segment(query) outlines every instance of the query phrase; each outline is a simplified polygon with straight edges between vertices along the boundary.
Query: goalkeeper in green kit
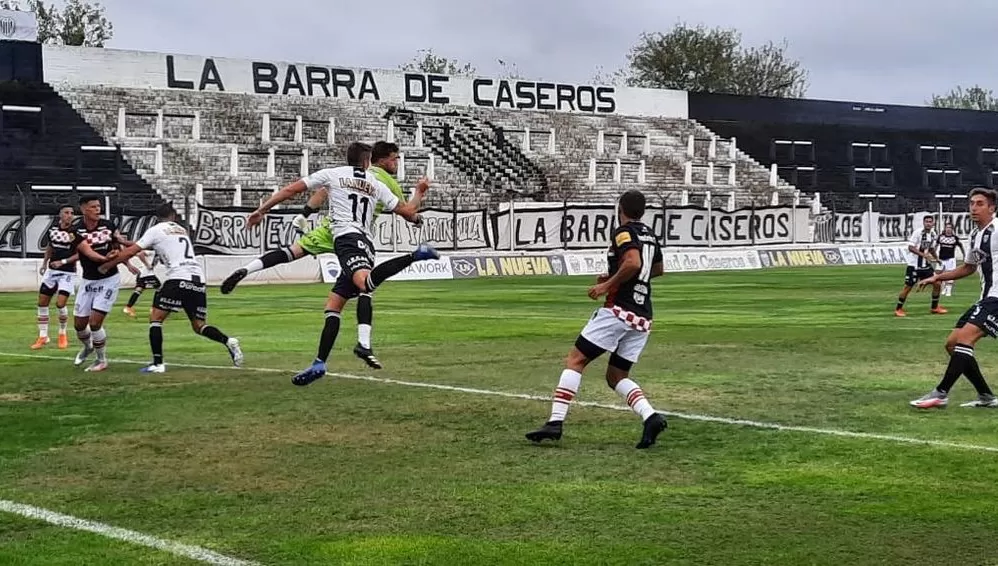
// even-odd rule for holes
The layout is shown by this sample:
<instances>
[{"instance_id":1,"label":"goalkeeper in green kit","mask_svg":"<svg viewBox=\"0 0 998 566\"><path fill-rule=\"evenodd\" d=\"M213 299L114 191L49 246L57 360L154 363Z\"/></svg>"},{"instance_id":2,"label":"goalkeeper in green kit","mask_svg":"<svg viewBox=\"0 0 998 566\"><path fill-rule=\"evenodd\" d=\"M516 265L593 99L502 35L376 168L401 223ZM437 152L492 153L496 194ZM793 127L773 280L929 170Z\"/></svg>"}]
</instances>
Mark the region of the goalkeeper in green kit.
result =
<instances>
[{"instance_id":1,"label":"goalkeeper in green kit","mask_svg":"<svg viewBox=\"0 0 998 566\"><path fill-rule=\"evenodd\" d=\"M289 247L271 251L232 273L221 285L222 294L231 293L239 282L251 273L300 259L306 255L318 256L325 253L334 254L332 233L328 217L324 217L319 226L309 231L307 217L319 210L326 198L325 190L318 190L310 196L302 212L292 221L296 229L305 235ZM372 148L370 172L391 190L403 203L406 199L403 190L395 178L398 165L399 149L396 143L378 141ZM373 303L371 294L361 293L357 300L358 343L354 350L354 354L372 368L381 369L382 365L373 353L371 342L373 315ZM379 202L375 209L375 219L382 211L382 206ZM421 225L421 218L417 217L416 226Z\"/></svg>"}]
</instances>

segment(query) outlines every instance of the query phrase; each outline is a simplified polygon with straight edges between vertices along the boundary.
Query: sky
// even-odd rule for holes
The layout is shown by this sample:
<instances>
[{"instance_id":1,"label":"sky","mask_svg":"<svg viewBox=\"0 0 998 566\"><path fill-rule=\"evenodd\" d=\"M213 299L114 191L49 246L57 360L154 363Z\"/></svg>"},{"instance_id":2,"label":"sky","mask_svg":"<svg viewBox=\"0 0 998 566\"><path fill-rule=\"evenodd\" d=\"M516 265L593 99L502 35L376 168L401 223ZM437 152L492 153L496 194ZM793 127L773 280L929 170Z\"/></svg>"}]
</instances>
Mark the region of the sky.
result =
<instances>
[{"instance_id":1,"label":"sky","mask_svg":"<svg viewBox=\"0 0 998 566\"><path fill-rule=\"evenodd\" d=\"M998 7L993 0L832 0L439 0L346 2L339 0L101 0L116 30L108 47L212 56L315 63L335 66L395 69L423 49L474 64L482 75L498 74L498 59L516 64L523 77L570 83L590 82L598 66L611 70L624 66L627 52L643 32L669 31L677 22L739 29L746 45L788 41L790 54L810 71L807 98L919 105L959 84L966 87L978 84L998 91L998 76L992 69L993 54L998 52Z\"/></svg>"}]
</instances>

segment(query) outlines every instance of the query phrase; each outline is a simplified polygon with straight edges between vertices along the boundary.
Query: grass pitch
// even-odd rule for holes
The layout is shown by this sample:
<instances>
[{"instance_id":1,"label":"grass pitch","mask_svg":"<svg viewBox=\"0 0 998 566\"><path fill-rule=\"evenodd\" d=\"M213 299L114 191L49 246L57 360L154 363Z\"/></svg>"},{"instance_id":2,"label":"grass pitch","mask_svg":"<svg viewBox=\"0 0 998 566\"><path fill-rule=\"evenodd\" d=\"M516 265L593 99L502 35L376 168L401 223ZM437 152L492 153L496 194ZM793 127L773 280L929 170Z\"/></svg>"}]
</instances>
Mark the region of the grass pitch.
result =
<instances>
[{"instance_id":1,"label":"grass pitch","mask_svg":"<svg viewBox=\"0 0 998 566\"><path fill-rule=\"evenodd\" d=\"M945 366L943 340L957 317L977 298L977 281L959 281L947 316L929 315L927 294L912 295L906 320L892 317L903 268L826 268L667 275L655 282L656 328L633 375L658 410L972 445L958 448L674 418L659 444L647 451L634 450L641 424L631 412L573 405L561 443L534 447L522 435L547 419L548 402L328 376L305 389L290 385L290 376L314 357L326 285L244 286L228 297L210 289L210 321L241 340L247 357L243 371L168 365L227 366L224 348L194 335L180 316L166 322L166 375L139 375L137 365L113 360L148 360L147 325L116 312L108 318L110 370L93 376L71 366L75 349L28 351L35 334L33 294L0 294L0 497L268 564L719 564L987 564L998 532L998 460L997 411L964 409L916 413L906 403L932 388ZM372 372L350 353L356 339L353 310L348 310L329 370L345 374L547 397L556 384L563 358L595 305L584 294L591 279L550 277L389 283L375 297L374 347L387 369ZM0 512L0 565L195 564L167 553ZM584 376L579 400L621 405L602 380L604 358ZM977 351L985 375L997 383L998 347L984 340ZM961 380L951 401L972 399L972 388ZM149 292L137 306L143 313L152 300ZM36 354L59 359L14 357L7 354Z\"/></svg>"}]
</instances>

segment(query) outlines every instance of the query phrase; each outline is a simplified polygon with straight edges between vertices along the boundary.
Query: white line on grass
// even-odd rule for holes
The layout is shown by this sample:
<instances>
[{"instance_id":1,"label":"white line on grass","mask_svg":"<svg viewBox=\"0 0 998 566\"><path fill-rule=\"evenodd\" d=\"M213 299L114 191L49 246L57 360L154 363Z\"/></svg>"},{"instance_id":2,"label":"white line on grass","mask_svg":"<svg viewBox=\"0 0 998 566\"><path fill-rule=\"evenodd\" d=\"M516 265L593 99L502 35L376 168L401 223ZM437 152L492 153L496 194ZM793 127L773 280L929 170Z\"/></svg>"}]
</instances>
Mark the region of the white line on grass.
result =
<instances>
[{"instance_id":1,"label":"white line on grass","mask_svg":"<svg viewBox=\"0 0 998 566\"><path fill-rule=\"evenodd\" d=\"M234 558L200 547L162 539L141 533L54 512L46 509L0 499L0 511L47 522L56 525L94 533L102 536L156 549L175 555L218 566L260 566L259 563Z\"/></svg>"},{"instance_id":2,"label":"white line on grass","mask_svg":"<svg viewBox=\"0 0 998 566\"><path fill-rule=\"evenodd\" d=\"M766 422L698 414L667 411L658 411L666 415L681 419L790 432L799 432L840 437L883 441L985 452L998 453L998 447L912 437L803 426L786 425ZM338 378L475 394L527 400L550 402L550 396L544 396L455 386L330 372L326 375ZM258 372L291 374L295 371L270 368L221 366L196 364L172 363L167 365L178 367L198 369L254 371ZM632 410L627 406L603 403L582 401L574 401L573 405L606 409L626 412ZM59 356L0 352L0 356L56 360L69 360L73 358ZM117 359L113 362L130 364L147 365L148 361Z\"/></svg>"}]
</instances>

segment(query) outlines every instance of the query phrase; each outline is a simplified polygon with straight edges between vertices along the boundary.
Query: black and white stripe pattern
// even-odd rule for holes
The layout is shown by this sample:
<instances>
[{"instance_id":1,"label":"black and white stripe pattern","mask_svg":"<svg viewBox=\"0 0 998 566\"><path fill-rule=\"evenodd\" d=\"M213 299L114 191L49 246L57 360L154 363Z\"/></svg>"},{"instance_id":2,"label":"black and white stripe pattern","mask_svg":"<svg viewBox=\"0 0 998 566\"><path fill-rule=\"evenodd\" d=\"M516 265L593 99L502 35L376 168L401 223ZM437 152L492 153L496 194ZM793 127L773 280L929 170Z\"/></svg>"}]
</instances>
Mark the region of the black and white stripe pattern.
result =
<instances>
[{"instance_id":1,"label":"black and white stripe pattern","mask_svg":"<svg viewBox=\"0 0 998 566\"><path fill-rule=\"evenodd\" d=\"M990 224L982 229L977 229L971 234L970 245L965 262L977 266L981 280L981 299L989 297L998 297L998 289L994 284L998 276L996 269L995 255L998 254L998 238L994 237L996 221L994 219Z\"/></svg>"}]
</instances>

